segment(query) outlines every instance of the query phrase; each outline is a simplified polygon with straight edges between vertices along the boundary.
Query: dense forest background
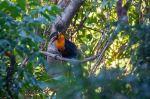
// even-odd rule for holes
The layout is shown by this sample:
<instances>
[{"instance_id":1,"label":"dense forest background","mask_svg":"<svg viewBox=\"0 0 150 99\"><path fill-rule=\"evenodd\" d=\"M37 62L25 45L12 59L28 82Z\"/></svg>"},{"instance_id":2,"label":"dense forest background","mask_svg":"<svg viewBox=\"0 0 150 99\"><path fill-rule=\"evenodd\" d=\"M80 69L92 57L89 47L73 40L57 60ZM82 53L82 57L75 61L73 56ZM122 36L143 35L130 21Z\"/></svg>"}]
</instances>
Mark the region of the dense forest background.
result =
<instances>
[{"instance_id":1,"label":"dense forest background","mask_svg":"<svg viewBox=\"0 0 150 99\"><path fill-rule=\"evenodd\" d=\"M0 97L5 99L6 98L14 99L19 98L37 98L46 99L44 98L59 99L150 99L150 4L149 0L0 0ZM49 54L43 54L47 52L48 44L50 40L50 35L52 31L52 26L60 23L64 25L63 29L61 28L66 38L73 42L77 45L80 54L76 60L61 62L60 59L56 60L62 64L60 65L56 64L58 68L51 68L46 58ZM54 71L58 71L63 68L65 73L54 76L48 73ZM70 12L72 17L66 17ZM63 16L65 16L67 21L64 22ZM74 5L69 10L69 5ZM51 55L52 58L56 58Z\"/></svg>"}]
</instances>

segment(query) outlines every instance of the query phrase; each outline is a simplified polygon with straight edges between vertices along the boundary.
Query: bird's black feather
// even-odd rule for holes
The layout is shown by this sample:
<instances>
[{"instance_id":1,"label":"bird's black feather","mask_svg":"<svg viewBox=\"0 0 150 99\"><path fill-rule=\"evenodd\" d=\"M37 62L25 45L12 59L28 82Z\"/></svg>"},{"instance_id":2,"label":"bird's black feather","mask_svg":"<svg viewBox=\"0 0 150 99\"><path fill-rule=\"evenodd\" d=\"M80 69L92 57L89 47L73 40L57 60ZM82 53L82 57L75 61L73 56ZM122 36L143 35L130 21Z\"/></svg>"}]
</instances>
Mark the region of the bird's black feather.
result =
<instances>
[{"instance_id":1,"label":"bird's black feather","mask_svg":"<svg viewBox=\"0 0 150 99\"><path fill-rule=\"evenodd\" d=\"M77 56L77 48L75 44L70 41L66 39L65 40L65 50L59 52L61 53L63 57L68 58L76 58Z\"/></svg>"}]
</instances>

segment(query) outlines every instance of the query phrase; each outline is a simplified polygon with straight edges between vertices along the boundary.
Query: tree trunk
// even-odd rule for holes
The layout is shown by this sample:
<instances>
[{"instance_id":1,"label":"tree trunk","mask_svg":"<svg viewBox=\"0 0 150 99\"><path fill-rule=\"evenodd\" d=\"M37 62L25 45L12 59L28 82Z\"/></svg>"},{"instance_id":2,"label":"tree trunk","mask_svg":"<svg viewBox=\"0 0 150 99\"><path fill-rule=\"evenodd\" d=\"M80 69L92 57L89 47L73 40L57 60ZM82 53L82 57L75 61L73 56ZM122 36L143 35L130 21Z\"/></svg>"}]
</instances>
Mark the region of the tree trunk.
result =
<instances>
[{"instance_id":1,"label":"tree trunk","mask_svg":"<svg viewBox=\"0 0 150 99\"><path fill-rule=\"evenodd\" d=\"M64 12L61 13L61 16L58 16L53 24L52 23L51 30L51 34L58 31L61 32L62 32L66 31L69 26L70 23L74 16L78 11L82 4L83 4L84 0L70 0L70 2L69 3L67 6L68 7L65 7ZM47 56L47 60L49 64L49 65L46 69L49 75L53 77L60 76L65 73L64 72L65 69L61 61L55 59ZM50 41L48 45L47 51L54 54L59 55L60 55L60 54L52 41ZM64 2L60 2L58 6L63 8L65 5L63 7L61 3L65 3ZM66 2L66 4L67 3L69 2ZM63 0L65 1L66 1L66 0ZM69 0L67 0L68 1L69 1Z\"/></svg>"}]
</instances>

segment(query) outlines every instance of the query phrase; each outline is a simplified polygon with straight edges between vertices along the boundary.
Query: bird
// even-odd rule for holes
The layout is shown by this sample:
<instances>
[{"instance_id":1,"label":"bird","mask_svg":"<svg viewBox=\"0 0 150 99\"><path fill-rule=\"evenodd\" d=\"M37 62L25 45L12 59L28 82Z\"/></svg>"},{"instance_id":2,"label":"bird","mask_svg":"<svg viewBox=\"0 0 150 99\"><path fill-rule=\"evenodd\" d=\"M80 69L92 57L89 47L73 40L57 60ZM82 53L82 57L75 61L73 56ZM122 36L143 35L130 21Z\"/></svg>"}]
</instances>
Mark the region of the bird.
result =
<instances>
[{"instance_id":1,"label":"bird","mask_svg":"<svg viewBox=\"0 0 150 99\"><path fill-rule=\"evenodd\" d=\"M77 47L74 43L67 39L66 38L64 34L60 32L56 32L52 33L52 34L50 38L52 39L52 41L60 54L61 54L62 57L67 58L77 58L77 52L78 54Z\"/></svg>"},{"instance_id":2,"label":"bird","mask_svg":"<svg viewBox=\"0 0 150 99\"><path fill-rule=\"evenodd\" d=\"M53 77L57 77L66 73L67 71L67 73L71 73L74 77L82 77L80 76L82 72L81 71L81 67L82 69L81 63L78 61L76 61L79 57L80 59L80 52L75 44L76 43L74 43L65 37L65 35L61 32L53 32L52 34L51 32L50 38L50 42L49 42L47 51L56 55L56 56L59 55L63 57L63 58L67 58L69 59L76 60L74 61L69 61L70 64L67 63L69 62L66 62L60 61L54 58L48 57L47 58L48 62L50 66L47 66L46 69L49 75ZM67 64L67 68L66 66Z\"/></svg>"}]
</instances>

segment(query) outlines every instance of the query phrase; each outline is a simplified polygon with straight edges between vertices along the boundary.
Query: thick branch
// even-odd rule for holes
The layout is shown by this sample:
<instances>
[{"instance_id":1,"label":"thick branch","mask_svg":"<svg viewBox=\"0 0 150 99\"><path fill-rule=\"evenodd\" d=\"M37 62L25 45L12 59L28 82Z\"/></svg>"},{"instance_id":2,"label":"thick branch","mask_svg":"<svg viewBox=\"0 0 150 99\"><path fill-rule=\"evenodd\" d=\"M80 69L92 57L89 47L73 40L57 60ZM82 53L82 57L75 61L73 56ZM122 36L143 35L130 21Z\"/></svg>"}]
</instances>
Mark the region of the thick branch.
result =
<instances>
[{"instance_id":1,"label":"thick branch","mask_svg":"<svg viewBox=\"0 0 150 99\"><path fill-rule=\"evenodd\" d=\"M68 6L65 8L64 12L61 13L61 16L58 16L55 21L56 22L52 25L51 32L52 33L58 31L62 31L60 32L66 31L66 30L68 27L72 19L77 12L84 1L85 0L71 0Z\"/></svg>"}]
</instances>

